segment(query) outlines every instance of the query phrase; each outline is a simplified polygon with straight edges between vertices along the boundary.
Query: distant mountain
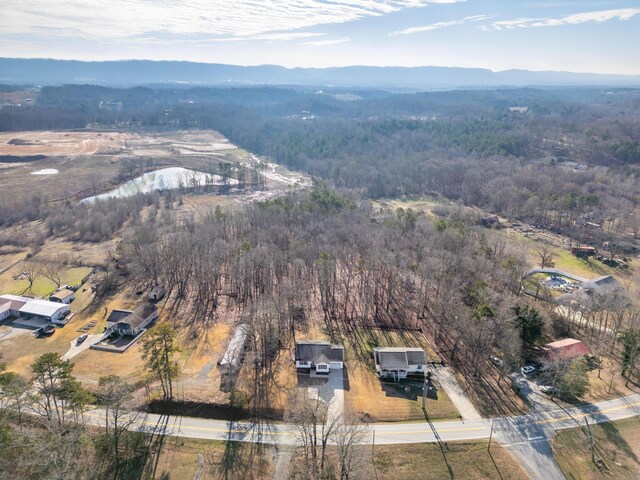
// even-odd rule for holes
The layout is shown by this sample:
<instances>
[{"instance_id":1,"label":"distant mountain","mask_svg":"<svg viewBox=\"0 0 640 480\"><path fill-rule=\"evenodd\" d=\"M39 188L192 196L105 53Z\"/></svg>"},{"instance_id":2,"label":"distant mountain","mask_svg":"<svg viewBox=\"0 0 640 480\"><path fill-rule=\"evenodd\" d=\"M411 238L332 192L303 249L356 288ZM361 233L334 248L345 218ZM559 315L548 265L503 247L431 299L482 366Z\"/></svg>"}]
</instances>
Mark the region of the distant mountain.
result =
<instances>
[{"instance_id":1,"label":"distant mountain","mask_svg":"<svg viewBox=\"0 0 640 480\"><path fill-rule=\"evenodd\" d=\"M523 70L510 70L495 72L487 69L440 67L380 67L360 66L321 68L288 68L272 65L242 66L173 61L152 61L142 60L91 62L35 59L0 58L0 83L18 83L35 85L90 84L117 86L181 83L195 85L282 85L358 87L419 90L440 89L526 86L640 86L640 76L610 75L548 71L538 72Z\"/></svg>"}]
</instances>

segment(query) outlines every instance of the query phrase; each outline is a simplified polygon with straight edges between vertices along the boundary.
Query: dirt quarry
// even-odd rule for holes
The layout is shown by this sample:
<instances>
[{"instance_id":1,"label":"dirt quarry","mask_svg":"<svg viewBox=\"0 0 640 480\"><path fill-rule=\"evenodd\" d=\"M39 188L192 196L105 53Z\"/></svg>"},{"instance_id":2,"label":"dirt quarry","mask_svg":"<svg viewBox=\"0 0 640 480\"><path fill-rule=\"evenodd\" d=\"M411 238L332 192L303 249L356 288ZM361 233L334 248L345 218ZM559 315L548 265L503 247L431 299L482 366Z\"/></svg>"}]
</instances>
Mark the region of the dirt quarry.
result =
<instances>
[{"instance_id":1,"label":"dirt quarry","mask_svg":"<svg viewBox=\"0 0 640 480\"><path fill-rule=\"evenodd\" d=\"M26 157L39 156L52 157L90 155L114 155L125 154L142 157L159 157L171 155L207 155L238 149L235 145L228 142L226 138L216 132L209 131L191 132L173 132L162 135L119 132L71 131L39 131L37 132L13 132L0 134L0 156Z\"/></svg>"},{"instance_id":2,"label":"dirt quarry","mask_svg":"<svg viewBox=\"0 0 640 480\"><path fill-rule=\"evenodd\" d=\"M15 156L32 156L36 155L55 156L90 155L97 154L112 154L119 153L124 149L126 139L130 137L128 133L110 132L103 133L97 132L64 132L39 131L35 132L13 132L0 134L0 155Z\"/></svg>"}]
</instances>

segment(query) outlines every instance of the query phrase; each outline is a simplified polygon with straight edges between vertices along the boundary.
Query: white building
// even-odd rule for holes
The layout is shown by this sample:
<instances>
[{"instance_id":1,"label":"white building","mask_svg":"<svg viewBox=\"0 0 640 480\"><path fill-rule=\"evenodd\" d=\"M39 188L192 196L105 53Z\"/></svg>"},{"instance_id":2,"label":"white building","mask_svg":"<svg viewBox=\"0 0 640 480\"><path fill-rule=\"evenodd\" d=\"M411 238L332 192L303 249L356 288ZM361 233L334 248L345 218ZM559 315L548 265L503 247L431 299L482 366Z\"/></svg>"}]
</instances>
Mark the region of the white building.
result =
<instances>
[{"instance_id":1,"label":"white building","mask_svg":"<svg viewBox=\"0 0 640 480\"><path fill-rule=\"evenodd\" d=\"M28 319L34 318L44 320L61 325L65 325L64 318L70 310L69 305L43 300L33 300L29 299L18 311L21 317Z\"/></svg>"},{"instance_id":2,"label":"white building","mask_svg":"<svg viewBox=\"0 0 640 480\"><path fill-rule=\"evenodd\" d=\"M50 296L49 299L52 302L62 303L69 304L75 299L75 292L72 290L66 288L62 288L64 289L59 290Z\"/></svg>"},{"instance_id":3,"label":"white building","mask_svg":"<svg viewBox=\"0 0 640 480\"><path fill-rule=\"evenodd\" d=\"M344 347L340 345L332 345L330 342L317 340L308 340L306 341L300 341L296 343L295 352L295 361L297 369L315 369L316 373L329 373L330 370L343 369L344 361Z\"/></svg>"},{"instance_id":4,"label":"white building","mask_svg":"<svg viewBox=\"0 0 640 480\"><path fill-rule=\"evenodd\" d=\"M247 338L250 332L250 326L246 324L240 324L237 327L228 345L226 350L219 363L220 370L223 374L232 375L238 372L241 366L245 351L245 346Z\"/></svg>"},{"instance_id":5,"label":"white building","mask_svg":"<svg viewBox=\"0 0 640 480\"><path fill-rule=\"evenodd\" d=\"M410 375L423 376L427 370L427 362L426 355L423 349L402 347L398 348L394 347L384 347L382 348L374 348L374 358L377 375L381 378L391 378L395 381L406 378Z\"/></svg>"}]
</instances>

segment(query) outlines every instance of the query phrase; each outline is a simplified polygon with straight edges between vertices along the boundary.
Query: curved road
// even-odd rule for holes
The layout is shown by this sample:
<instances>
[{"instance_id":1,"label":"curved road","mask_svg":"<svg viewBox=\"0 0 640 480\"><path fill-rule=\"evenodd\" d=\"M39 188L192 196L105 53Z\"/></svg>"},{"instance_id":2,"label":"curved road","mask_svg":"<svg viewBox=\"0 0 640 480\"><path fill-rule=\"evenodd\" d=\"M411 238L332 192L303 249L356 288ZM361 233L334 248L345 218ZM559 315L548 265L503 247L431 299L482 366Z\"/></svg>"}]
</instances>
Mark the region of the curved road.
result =
<instances>
[{"instance_id":1,"label":"curved road","mask_svg":"<svg viewBox=\"0 0 640 480\"><path fill-rule=\"evenodd\" d=\"M522 416L462 421L420 423L372 424L367 427L368 431L364 444L371 444L375 436L375 444L398 444L442 442L487 439L491 436L515 455L533 478L548 479L561 479L562 475L553 458L549 443L556 430L586 425L585 418L591 423L607 422L640 415L640 393L614 400L565 409L559 408L542 413L536 413ZM252 442L286 445L295 445L297 441L294 425L280 423L261 423L233 422L195 418L148 414L138 420L132 428L150 433L213 440ZM86 414L88 424L101 425L104 421L104 411L94 410Z\"/></svg>"}]
</instances>

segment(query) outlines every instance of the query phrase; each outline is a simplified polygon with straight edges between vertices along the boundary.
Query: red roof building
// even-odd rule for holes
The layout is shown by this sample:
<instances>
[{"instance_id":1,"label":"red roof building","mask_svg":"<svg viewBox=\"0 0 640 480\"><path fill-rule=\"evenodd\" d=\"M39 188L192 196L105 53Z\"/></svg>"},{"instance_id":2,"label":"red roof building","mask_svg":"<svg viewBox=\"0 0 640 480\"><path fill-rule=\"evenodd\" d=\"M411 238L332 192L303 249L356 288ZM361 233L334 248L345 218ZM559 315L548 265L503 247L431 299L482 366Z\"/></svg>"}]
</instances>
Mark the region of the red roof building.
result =
<instances>
[{"instance_id":1,"label":"red roof building","mask_svg":"<svg viewBox=\"0 0 640 480\"><path fill-rule=\"evenodd\" d=\"M583 356L589 354L589 351L586 345L580 340L568 338L568 339L561 340L549 343L543 346L539 354L539 358L543 363L548 364L559 361L563 361L572 360Z\"/></svg>"}]
</instances>

